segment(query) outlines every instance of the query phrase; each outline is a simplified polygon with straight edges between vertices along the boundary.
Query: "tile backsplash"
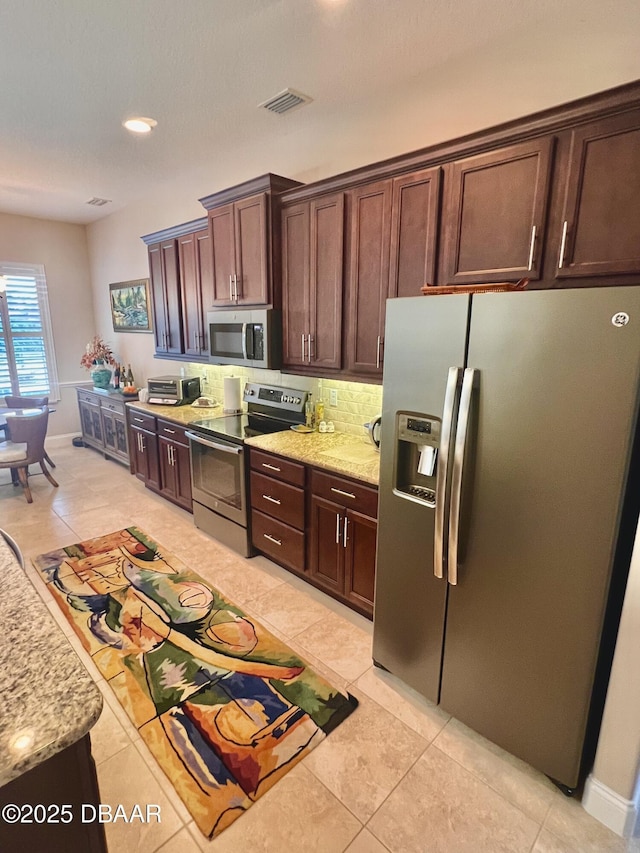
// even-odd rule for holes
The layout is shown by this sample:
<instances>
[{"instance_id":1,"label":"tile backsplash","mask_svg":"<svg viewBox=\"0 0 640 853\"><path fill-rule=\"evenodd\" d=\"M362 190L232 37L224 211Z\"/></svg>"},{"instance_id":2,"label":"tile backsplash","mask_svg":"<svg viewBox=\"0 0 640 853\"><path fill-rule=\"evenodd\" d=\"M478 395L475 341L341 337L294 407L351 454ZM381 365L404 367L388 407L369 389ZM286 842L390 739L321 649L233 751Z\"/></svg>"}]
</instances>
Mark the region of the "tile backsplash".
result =
<instances>
[{"instance_id":1,"label":"tile backsplash","mask_svg":"<svg viewBox=\"0 0 640 853\"><path fill-rule=\"evenodd\" d=\"M365 437L366 433L362 425L381 413L382 401L382 386L327 378L319 379L285 374L278 371L253 369L240 367L192 364L185 365L185 375L190 376L200 376L202 380L202 394L223 402L223 379L228 376L239 376L242 384L247 381L261 382L273 385L302 389L312 392L314 400L322 399L325 404L325 420L333 421L336 431ZM331 393L333 389L337 394L337 406L330 405Z\"/></svg>"}]
</instances>

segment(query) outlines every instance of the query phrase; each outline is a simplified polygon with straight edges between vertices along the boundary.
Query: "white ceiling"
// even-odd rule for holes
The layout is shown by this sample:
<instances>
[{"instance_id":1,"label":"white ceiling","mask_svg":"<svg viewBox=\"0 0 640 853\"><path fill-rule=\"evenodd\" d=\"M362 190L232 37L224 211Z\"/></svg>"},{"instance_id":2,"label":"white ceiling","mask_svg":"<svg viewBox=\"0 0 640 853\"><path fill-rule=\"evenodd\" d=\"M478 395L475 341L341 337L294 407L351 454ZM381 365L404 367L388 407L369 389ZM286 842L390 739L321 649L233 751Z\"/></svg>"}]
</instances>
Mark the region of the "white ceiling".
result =
<instances>
[{"instance_id":1,"label":"white ceiling","mask_svg":"<svg viewBox=\"0 0 640 853\"><path fill-rule=\"evenodd\" d=\"M214 160L250 144L257 150L276 145L285 125L289 137L303 141L306 134L333 127L335 143L340 127L357 115L368 128L373 118L419 115L422 128L429 127L424 110L437 103L441 124L450 134L482 127L480 106L485 98L500 121L640 78L640 2L636 0L334 0L0 0L0 211L79 223L92 222L151 194L158 185L205 168ZM308 94L314 101L281 117L258 108L258 104L288 86ZM147 137L134 137L120 126L131 114L155 117L159 126ZM113 202L97 209L85 203L95 195ZM437 141L422 130L418 147ZM203 195L216 188L202 186Z\"/></svg>"}]
</instances>

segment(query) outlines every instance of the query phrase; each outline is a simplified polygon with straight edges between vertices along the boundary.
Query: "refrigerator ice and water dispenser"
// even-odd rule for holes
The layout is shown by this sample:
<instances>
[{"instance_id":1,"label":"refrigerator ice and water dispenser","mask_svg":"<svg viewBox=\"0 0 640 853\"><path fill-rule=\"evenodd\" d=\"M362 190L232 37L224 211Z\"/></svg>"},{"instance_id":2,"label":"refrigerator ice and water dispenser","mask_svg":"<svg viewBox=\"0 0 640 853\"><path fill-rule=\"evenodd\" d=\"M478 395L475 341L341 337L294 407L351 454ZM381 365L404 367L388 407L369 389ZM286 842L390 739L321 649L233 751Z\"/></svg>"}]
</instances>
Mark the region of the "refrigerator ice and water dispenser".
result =
<instances>
[{"instance_id":1,"label":"refrigerator ice and water dispenser","mask_svg":"<svg viewBox=\"0 0 640 853\"><path fill-rule=\"evenodd\" d=\"M404 498L420 502L432 507L435 505L437 458L441 429L441 420L431 415L409 412L396 412L396 432L394 492Z\"/></svg>"}]
</instances>

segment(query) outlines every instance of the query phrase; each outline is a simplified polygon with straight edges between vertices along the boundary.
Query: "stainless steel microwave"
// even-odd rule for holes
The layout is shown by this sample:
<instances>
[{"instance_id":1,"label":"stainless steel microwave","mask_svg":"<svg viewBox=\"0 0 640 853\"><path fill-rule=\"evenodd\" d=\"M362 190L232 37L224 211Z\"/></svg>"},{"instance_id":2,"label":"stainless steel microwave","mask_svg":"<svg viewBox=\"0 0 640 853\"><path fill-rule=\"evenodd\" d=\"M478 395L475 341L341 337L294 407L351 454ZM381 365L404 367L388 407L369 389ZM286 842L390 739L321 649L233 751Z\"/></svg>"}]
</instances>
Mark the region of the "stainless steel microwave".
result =
<instances>
[{"instance_id":1,"label":"stainless steel microwave","mask_svg":"<svg viewBox=\"0 0 640 853\"><path fill-rule=\"evenodd\" d=\"M281 312L274 309L221 309L208 312L207 319L210 348L209 362L213 364L226 364L260 368L279 369L282 361L282 339Z\"/></svg>"}]
</instances>

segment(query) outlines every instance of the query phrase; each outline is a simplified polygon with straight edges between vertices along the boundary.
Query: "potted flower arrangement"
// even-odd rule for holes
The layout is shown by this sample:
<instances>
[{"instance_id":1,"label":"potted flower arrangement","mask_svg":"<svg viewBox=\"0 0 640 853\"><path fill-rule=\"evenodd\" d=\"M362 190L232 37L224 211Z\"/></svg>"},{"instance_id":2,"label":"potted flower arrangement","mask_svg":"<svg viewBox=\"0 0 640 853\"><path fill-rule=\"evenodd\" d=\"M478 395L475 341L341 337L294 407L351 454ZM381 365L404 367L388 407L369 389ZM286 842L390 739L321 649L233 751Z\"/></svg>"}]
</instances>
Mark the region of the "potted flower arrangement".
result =
<instances>
[{"instance_id":1,"label":"potted flower arrangement","mask_svg":"<svg viewBox=\"0 0 640 853\"><path fill-rule=\"evenodd\" d=\"M111 349L102 339L99 335L95 335L87 345L81 360L80 365L89 370L95 388L105 389L109 387L111 376L111 371L106 365L114 366L116 362Z\"/></svg>"}]
</instances>

